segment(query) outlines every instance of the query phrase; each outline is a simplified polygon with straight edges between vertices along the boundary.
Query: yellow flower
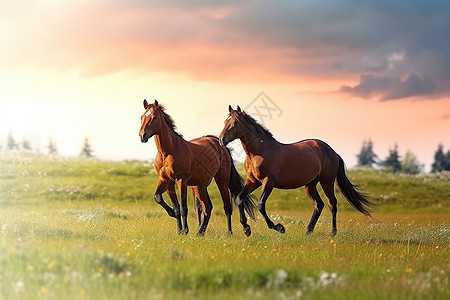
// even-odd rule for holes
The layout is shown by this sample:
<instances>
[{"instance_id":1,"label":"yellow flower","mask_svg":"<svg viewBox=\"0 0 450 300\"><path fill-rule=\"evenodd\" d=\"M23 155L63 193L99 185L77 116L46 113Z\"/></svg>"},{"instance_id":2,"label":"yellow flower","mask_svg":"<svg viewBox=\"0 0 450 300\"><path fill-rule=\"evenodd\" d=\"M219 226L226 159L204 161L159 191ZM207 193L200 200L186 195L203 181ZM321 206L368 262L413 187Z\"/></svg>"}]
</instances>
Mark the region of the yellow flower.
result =
<instances>
[{"instance_id":1,"label":"yellow flower","mask_svg":"<svg viewBox=\"0 0 450 300\"><path fill-rule=\"evenodd\" d=\"M47 287L43 286L42 286L40 290L41 293L43 294L47 294L48 292L48 291Z\"/></svg>"},{"instance_id":2,"label":"yellow flower","mask_svg":"<svg viewBox=\"0 0 450 300\"><path fill-rule=\"evenodd\" d=\"M131 254L131 252L129 251L127 251L126 256L130 256Z\"/></svg>"},{"instance_id":3,"label":"yellow flower","mask_svg":"<svg viewBox=\"0 0 450 300\"><path fill-rule=\"evenodd\" d=\"M80 295L85 295L85 290L84 289L80 289L79 292Z\"/></svg>"},{"instance_id":4,"label":"yellow flower","mask_svg":"<svg viewBox=\"0 0 450 300\"><path fill-rule=\"evenodd\" d=\"M405 272L407 273L411 273L412 272L412 268L406 268Z\"/></svg>"}]
</instances>

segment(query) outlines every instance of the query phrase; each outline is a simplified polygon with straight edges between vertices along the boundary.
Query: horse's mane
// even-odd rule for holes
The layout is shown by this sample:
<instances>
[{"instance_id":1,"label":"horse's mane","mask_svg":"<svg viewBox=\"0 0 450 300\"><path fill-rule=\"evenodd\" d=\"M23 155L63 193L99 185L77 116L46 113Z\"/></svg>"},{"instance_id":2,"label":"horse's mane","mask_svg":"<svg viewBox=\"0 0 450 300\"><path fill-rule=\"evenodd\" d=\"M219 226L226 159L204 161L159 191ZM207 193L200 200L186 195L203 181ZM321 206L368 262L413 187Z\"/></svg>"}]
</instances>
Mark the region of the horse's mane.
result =
<instances>
[{"instance_id":1,"label":"horse's mane","mask_svg":"<svg viewBox=\"0 0 450 300\"><path fill-rule=\"evenodd\" d=\"M273 138L273 134L267 129L262 125L257 122L254 118L247 114L248 113L243 112L241 115L247 120L247 122L255 128L257 132L269 138Z\"/></svg>"},{"instance_id":2,"label":"horse's mane","mask_svg":"<svg viewBox=\"0 0 450 300\"><path fill-rule=\"evenodd\" d=\"M175 130L177 129L174 121L172 117L165 112L165 108L163 105L159 104L156 106L153 104L149 104L152 105L154 109L161 112L163 116L166 123L173 132L179 136L182 137L182 134L181 134Z\"/></svg>"}]
</instances>

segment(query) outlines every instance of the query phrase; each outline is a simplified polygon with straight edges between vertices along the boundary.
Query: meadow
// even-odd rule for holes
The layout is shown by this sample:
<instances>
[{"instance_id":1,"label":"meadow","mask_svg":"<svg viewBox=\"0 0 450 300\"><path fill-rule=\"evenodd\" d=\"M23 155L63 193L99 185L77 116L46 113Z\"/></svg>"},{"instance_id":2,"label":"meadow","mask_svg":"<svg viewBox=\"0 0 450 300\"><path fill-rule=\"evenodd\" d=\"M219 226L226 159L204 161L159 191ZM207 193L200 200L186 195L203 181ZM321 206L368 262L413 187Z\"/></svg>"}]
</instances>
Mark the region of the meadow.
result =
<instances>
[{"instance_id":1,"label":"meadow","mask_svg":"<svg viewBox=\"0 0 450 300\"><path fill-rule=\"evenodd\" d=\"M233 218L233 235L227 234L226 221L218 191L213 182L209 189L214 206L212 219L204 237L197 237L192 195L188 199L191 232L186 236L177 235L176 224L153 199L157 176L151 163L139 161L110 162L91 159L72 159L19 154L0 154L0 299L180 299L324 299L450 299L450 174L396 175L370 169L348 169L348 176L352 182L358 183L377 205L371 220L354 210L338 193L338 235L331 237L330 213L325 208L313 235L305 236L306 226L312 211L311 203L302 190L274 191L266 204L271 217L287 227L284 235L268 229L261 217L249 222L253 229L250 237L244 236L236 209ZM259 189L254 194L259 197Z\"/></svg>"}]
</instances>

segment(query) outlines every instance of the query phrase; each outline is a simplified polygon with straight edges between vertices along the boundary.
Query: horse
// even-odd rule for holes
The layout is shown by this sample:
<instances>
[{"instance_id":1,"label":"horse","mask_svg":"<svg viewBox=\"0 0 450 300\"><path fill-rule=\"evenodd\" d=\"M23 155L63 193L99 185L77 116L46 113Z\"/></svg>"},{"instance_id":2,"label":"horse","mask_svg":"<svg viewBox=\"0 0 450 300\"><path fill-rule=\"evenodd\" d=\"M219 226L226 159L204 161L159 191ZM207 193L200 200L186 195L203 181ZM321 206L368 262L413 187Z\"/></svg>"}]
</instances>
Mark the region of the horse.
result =
<instances>
[{"instance_id":1,"label":"horse","mask_svg":"<svg viewBox=\"0 0 450 300\"><path fill-rule=\"evenodd\" d=\"M247 236L251 235L251 228L247 223L247 219L240 203L240 198L244 199L258 187L262 186L261 194L257 203L257 207L267 223L268 228L284 233L285 229L281 223L275 224L266 214L266 202L273 188L286 189L295 189L303 186L313 204L314 210L307 228L306 234L308 235L312 233L324 207L324 203L317 190L317 184L320 184L328 200L328 206L332 216L332 236L336 235L337 231L336 221L337 207L337 201L334 191L334 183L336 182L343 196L354 208L368 217L372 218L369 210L374 204L369 200L368 196L360 192L357 187L350 182L346 175L344 161L328 144L318 139L308 139L289 144L284 144L277 141L269 131L239 107L235 110L229 105L229 114L224 123L224 128L219 137L221 145L225 145L236 139L240 139L246 155L244 166L247 173L247 178L243 189L238 195L236 202L239 206L240 216L240 221Z\"/></svg>"},{"instance_id":2,"label":"horse","mask_svg":"<svg viewBox=\"0 0 450 300\"><path fill-rule=\"evenodd\" d=\"M201 211L197 209L199 224L198 235L204 235L210 218L213 206L207 188L214 178L222 198L224 211L227 217L228 232L232 233L231 217L232 213L232 205L231 198L235 199L244 186L244 181L234 166L230 150L226 146L220 145L218 137L212 136L206 136L187 141L177 132L173 119L165 112L165 108L156 100L150 105L145 99L143 103L145 111L141 117L141 124L139 135L142 143L146 143L153 135L158 151L154 163L159 179L154 197L155 201L163 207L169 215L177 220L178 234L187 234L189 230L187 219L188 210L187 205L187 186L191 186L195 197L201 206ZM241 202L248 214L253 218L255 205L251 196L242 196ZM163 195L166 190L174 207L169 206L164 200ZM181 200L181 208L178 201L174 184L178 184ZM202 223L200 214L202 210L204 217Z\"/></svg>"}]
</instances>

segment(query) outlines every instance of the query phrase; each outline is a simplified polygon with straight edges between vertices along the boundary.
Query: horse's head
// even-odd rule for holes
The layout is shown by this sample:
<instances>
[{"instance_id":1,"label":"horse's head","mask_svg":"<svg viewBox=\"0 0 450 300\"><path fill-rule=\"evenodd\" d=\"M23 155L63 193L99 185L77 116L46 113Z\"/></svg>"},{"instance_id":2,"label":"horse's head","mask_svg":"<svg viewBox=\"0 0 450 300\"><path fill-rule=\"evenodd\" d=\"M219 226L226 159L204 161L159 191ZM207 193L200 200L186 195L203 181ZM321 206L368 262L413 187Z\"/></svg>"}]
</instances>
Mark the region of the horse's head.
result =
<instances>
[{"instance_id":1,"label":"horse's head","mask_svg":"<svg viewBox=\"0 0 450 300\"><path fill-rule=\"evenodd\" d=\"M222 145L226 145L232 141L236 139L241 137L244 129L241 120L241 116L243 113L238 105L235 111L229 104L229 114L227 118L224 123L224 128L221 133L219 137L220 143Z\"/></svg>"},{"instance_id":2,"label":"horse's head","mask_svg":"<svg viewBox=\"0 0 450 300\"><path fill-rule=\"evenodd\" d=\"M157 118L159 105L156 99L153 104L149 104L145 99L143 103L145 111L141 118L141 127L139 133L140 138L142 143L146 143L151 137L159 132L161 126L160 125L161 118Z\"/></svg>"}]
</instances>

